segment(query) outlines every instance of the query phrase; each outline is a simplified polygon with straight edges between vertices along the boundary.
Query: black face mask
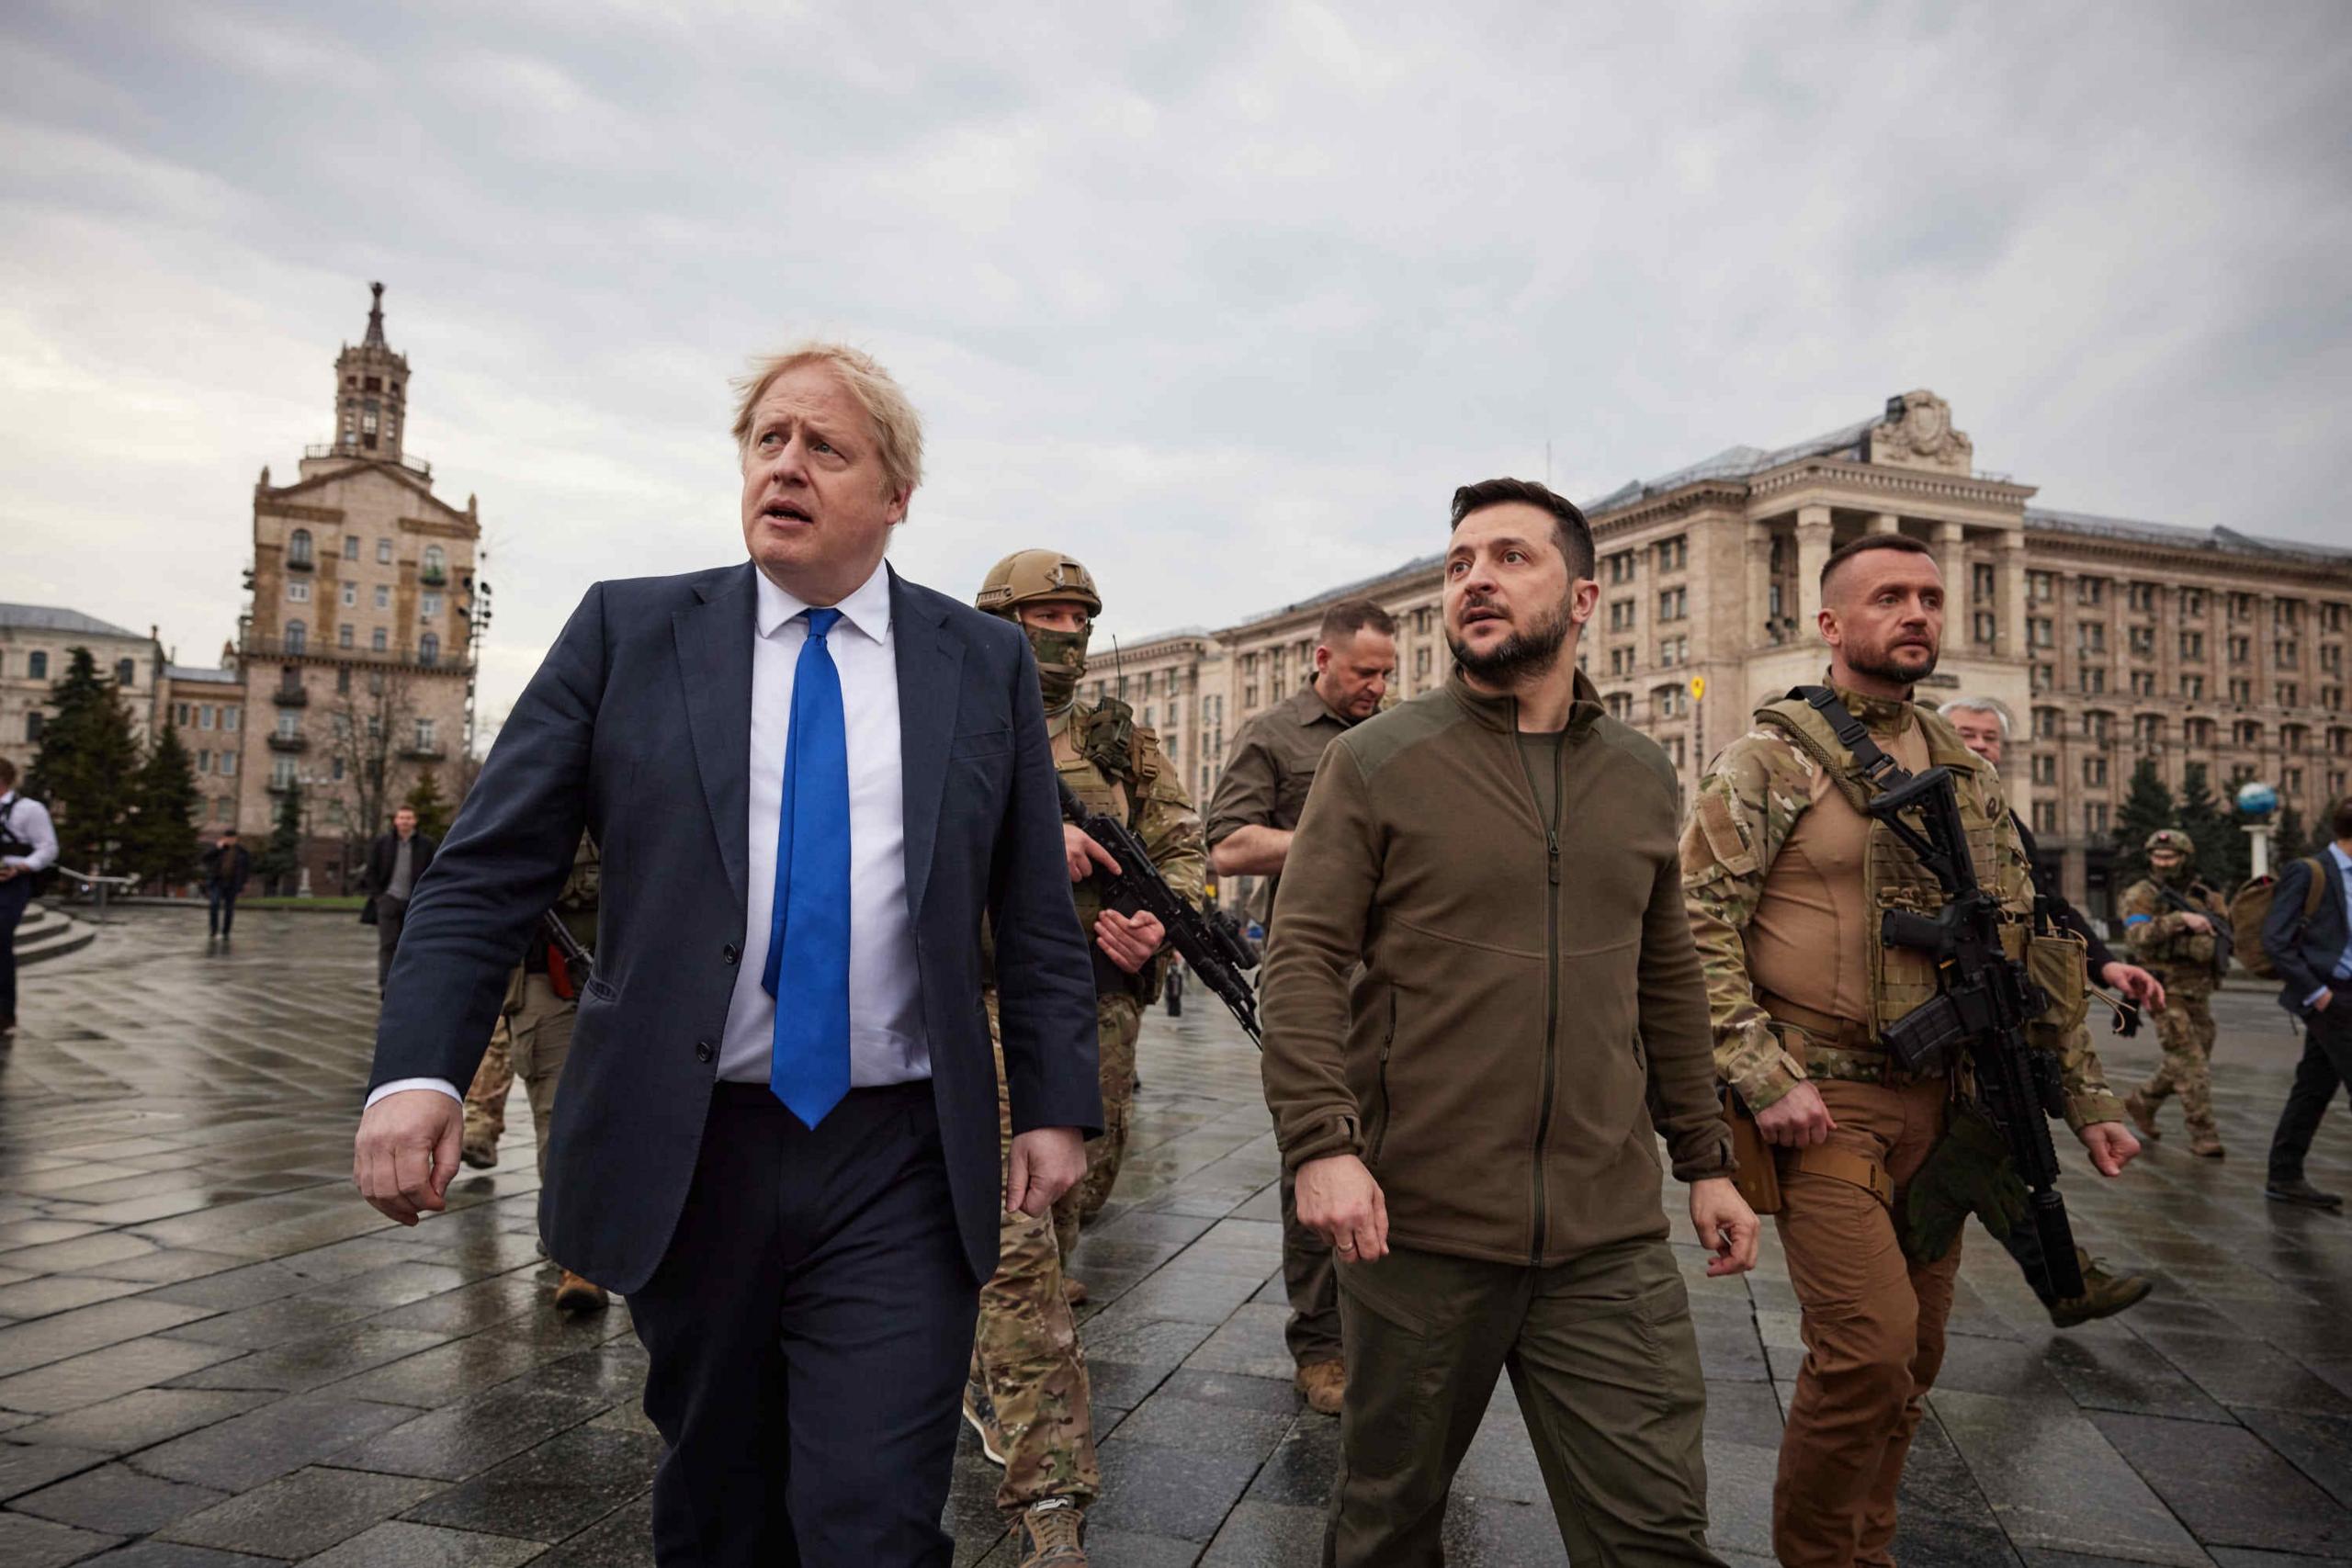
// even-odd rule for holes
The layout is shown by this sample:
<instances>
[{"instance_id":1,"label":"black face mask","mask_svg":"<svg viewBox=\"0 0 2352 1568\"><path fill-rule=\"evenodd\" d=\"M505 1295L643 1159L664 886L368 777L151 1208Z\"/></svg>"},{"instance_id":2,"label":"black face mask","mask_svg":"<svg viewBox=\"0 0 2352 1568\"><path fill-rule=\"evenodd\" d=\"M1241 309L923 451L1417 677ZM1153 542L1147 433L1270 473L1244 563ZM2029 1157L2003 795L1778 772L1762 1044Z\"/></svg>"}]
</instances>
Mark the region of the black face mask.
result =
<instances>
[{"instance_id":1,"label":"black face mask","mask_svg":"<svg viewBox=\"0 0 2352 1568\"><path fill-rule=\"evenodd\" d=\"M1067 632L1029 626L1023 627L1031 644L1039 672L1042 700L1047 712L1058 712L1072 704L1078 683L1085 675L1091 631Z\"/></svg>"}]
</instances>

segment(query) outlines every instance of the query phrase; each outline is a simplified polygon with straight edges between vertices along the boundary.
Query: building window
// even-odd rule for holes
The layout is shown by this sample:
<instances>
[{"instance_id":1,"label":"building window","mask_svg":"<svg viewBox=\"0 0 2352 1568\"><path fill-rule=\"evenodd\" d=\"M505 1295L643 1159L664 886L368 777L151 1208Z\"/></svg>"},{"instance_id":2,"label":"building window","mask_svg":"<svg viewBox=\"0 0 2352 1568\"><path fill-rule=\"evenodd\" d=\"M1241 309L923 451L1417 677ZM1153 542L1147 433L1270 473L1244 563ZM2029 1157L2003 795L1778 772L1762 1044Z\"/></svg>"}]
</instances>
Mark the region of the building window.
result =
<instances>
[{"instance_id":1,"label":"building window","mask_svg":"<svg viewBox=\"0 0 2352 1568\"><path fill-rule=\"evenodd\" d=\"M377 544L376 559L380 564L390 564L393 559L393 541L388 537L380 537Z\"/></svg>"},{"instance_id":2,"label":"building window","mask_svg":"<svg viewBox=\"0 0 2352 1568\"><path fill-rule=\"evenodd\" d=\"M2155 628L2148 626L2135 626L2128 629L2130 652L2136 657L2154 657Z\"/></svg>"},{"instance_id":3,"label":"building window","mask_svg":"<svg viewBox=\"0 0 2352 1568\"><path fill-rule=\"evenodd\" d=\"M211 731L215 727L216 709L213 705L206 704L198 705L197 711L198 716L197 728L201 731Z\"/></svg>"},{"instance_id":4,"label":"building window","mask_svg":"<svg viewBox=\"0 0 2352 1568\"><path fill-rule=\"evenodd\" d=\"M2054 836L2057 831L2057 803L2046 800L2037 800L2033 805L2034 828L2037 834L2043 837Z\"/></svg>"},{"instance_id":5,"label":"building window","mask_svg":"<svg viewBox=\"0 0 2352 1568\"><path fill-rule=\"evenodd\" d=\"M224 750L219 756L218 773L223 776L234 776L237 771L237 756L233 751Z\"/></svg>"},{"instance_id":6,"label":"building window","mask_svg":"<svg viewBox=\"0 0 2352 1568\"><path fill-rule=\"evenodd\" d=\"M277 716L276 727L276 738L282 739L292 739L300 737L300 718L298 714L290 710L281 712Z\"/></svg>"},{"instance_id":7,"label":"building window","mask_svg":"<svg viewBox=\"0 0 2352 1568\"><path fill-rule=\"evenodd\" d=\"M1973 634L1975 642L1984 645L1991 645L1996 641L1997 632L1997 621L1994 611L1981 610L1973 613Z\"/></svg>"},{"instance_id":8,"label":"building window","mask_svg":"<svg viewBox=\"0 0 2352 1568\"><path fill-rule=\"evenodd\" d=\"M2202 659L2204 655L2204 637L2201 631L2184 630L2179 635L2179 645L2180 656L2185 659Z\"/></svg>"},{"instance_id":9,"label":"building window","mask_svg":"<svg viewBox=\"0 0 2352 1568\"><path fill-rule=\"evenodd\" d=\"M423 553L421 574L422 580L428 583L438 582L446 580L446 550L438 544L426 546Z\"/></svg>"},{"instance_id":10,"label":"building window","mask_svg":"<svg viewBox=\"0 0 2352 1568\"><path fill-rule=\"evenodd\" d=\"M2076 580L2076 601L2079 605L2097 606L2103 603L2105 580L2093 577L2083 577Z\"/></svg>"},{"instance_id":11,"label":"building window","mask_svg":"<svg viewBox=\"0 0 2352 1568\"><path fill-rule=\"evenodd\" d=\"M193 727L193 705L183 702L174 704L174 722L179 728L186 728Z\"/></svg>"},{"instance_id":12,"label":"building window","mask_svg":"<svg viewBox=\"0 0 2352 1568\"><path fill-rule=\"evenodd\" d=\"M2204 590L2183 588L2180 596L2180 611L2184 617L2201 618L2205 613L2206 598Z\"/></svg>"},{"instance_id":13,"label":"building window","mask_svg":"<svg viewBox=\"0 0 2352 1568\"><path fill-rule=\"evenodd\" d=\"M337 629L337 647L343 649L351 649L356 647L355 627L347 622L339 626Z\"/></svg>"},{"instance_id":14,"label":"building window","mask_svg":"<svg viewBox=\"0 0 2352 1568\"><path fill-rule=\"evenodd\" d=\"M2249 705L2252 701L2251 680L2244 678L2232 678L2228 685L2229 700L2233 705Z\"/></svg>"},{"instance_id":15,"label":"building window","mask_svg":"<svg viewBox=\"0 0 2352 1568\"><path fill-rule=\"evenodd\" d=\"M2153 613L2156 607L2157 585L2154 583L2136 581L2128 585L2129 605L2133 612Z\"/></svg>"},{"instance_id":16,"label":"building window","mask_svg":"<svg viewBox=\"0 0 2352 1568\"><path fill-rule=\"evenodd\" d=\"M2054 645L2054 622L2046 616L2029 619L2029 645L2037 648L2048 648Z\"/></svg>"},{"instance_id":17,"label":"building window","mask_svg":"<svg viewBox=\"0 0 2352 1568\"><path fill-rule=\"evenodd\" d=\"M1996 581L1995 569L1992 565L1980 563L1973 566L1971 577L1973 596L1980 600L1991 601L1996 591Z\"/></svg>"},{"instance_id":18,"label":"building window","mask_svg":"<svg viewBox=\"0 0 2352 1568\"><path fill-rule=\"evenodd\" d=\"M1611 602L1611 608L1610 630L1614 631L1632 630L1635 624L1635 603L1629 598Z\"/></svg>"},{"instance_id":19,"label":"building window","mask_svg":"<svg viewBox=\"0 0 2352 1568\"><path fill-rule=\"evenodd\" d=\"M2189 701L2202 701L2204 694L2204 677L2199 674L2184 674L2181 678L2181 696Z\"/></svg>"},{"instance_id":20,"label":"building window","mask_svg":"<svg viewBox=\"0 0 2352 1568\"><path fill-rule=\"evenodd\" d=\"M348 608L356 607L357 603L357 583L346 581L340 586L340 602L343 606Z\"/></svg>"},{"instance_id":21,"label":"building window","mask_svg":"<svg viewBox=\"0 0 2352 1568\"><path fill-rule=\"evenodd\" d=\"M421 618L432 619L440 615L443 606L443 596L436 592L425 592L421 597Z\"/></svg>"},{"instance_id":22,"label":"building window","mask_svg":"<svg viewBox=\"0 0 2352 1568\"><path fill-rule=\"evenodd\" d=\"M2103 694L2106 689L2105 684L2106 669L2101 666L2084 666L2078 670L2078 688L2085 694Z\"/></svg>"},{"instance_id":23,"label":"building window","mask_svg":"<svg viewBox=\"0 0 2352 1568\"><path fill-rule=\"evenodd\" d=\"M2055 667L2049 664L2036 664L2031 667L2031 682L2034 692L2045 692L2053 690L2055 686Z\"/></svg>"},{"instance_id":24,"label":"building window","mask_svg":"<svg viewBox=\"0 0 2352 1568\"><path fill-rule=\"evenodd\" d=\"M2110 716L2103 711L2093 710L2085 712L2082 716L2082 735L2086 739L2103 742L2109 738Z\"/></svg>"},{"instance_id":25,"label":"building window","mask_svg":"<svg viewBox=\"0 0 2352 1568\"><path fill-rule=\"evenodd\" d=\"M435 750L435 721L430 718L419 718L414 721L415 750L422 752L429 752Z\"/></svg>"},{"instance_id":26,"label":"building window","mask_svg":"<svg viewBox=\"0 0 2352 1568\"><path fill-rule=\"evenodd\" d=\"M2156 676L2153 671L2136 670L2131 672L2131 692L2135 696L2153 697L2156 692Z\"/></svg>"},{"instance_id":27,"label":"building window","mask_svg":"<svg viewBox=\"0 0 2352 1568\"><path fill-rule=\"evenodd\" d=\"M1688 544L1687 536L1677 536L1657 543L1657 569L1661 572L1680 570L1687 566Z\"/></svg>"},{"instance_id":28,"label":"building window","mask_svg":"<svg viewBox=\"0 0 2352 1568\"><path fill-rule=\"evenodd\" d=\"M2109 782L2108 759L2103 755L2093 755L2083 758L2083 781L2086 785L2103 786Z\"/></svg>"},{"instance_id":29,"label":"building window","mask_svg":"<svg viewBox=\"0 0 2352 1568\"><path fill-rule=\"evenodd\" d=\"M2032 781L2039 785L2054 784L2056 780L2056 758L2054 754L2046 752L2037 752L2032 759Z\"/></svg>"},{"instance_id":30,"label":"building window","mask_svg":"<svg viewBox=\"0 0 2352 1568\"><path fill-rule=\"evenodd\" d=\"M290 603L306 604L311 600L311 584L307 579L294 579L287 583L287 598Z\"/></svg>"},{"instance_id":31,"label":"building window","mask_svg":"<svg viewBox=\"0 0 2352 1568\"><path fill-rule=\"evenodd\" d=\"M2145 748L2161 747L2163 740L2164 719L2158 715L2142 715L2134 716L2134 739Z\"/></svg>"},{"instance_id":32,"label":"building window","mask_svg":"<svg viewBox=\"0 0 2352 1568\"><path fill-rule=\"evenodd\" d=\"M223 731L234 732L240 729L239 719L241 709L234 705L224 705L220 710L220 727Z\"/></svg>"},{"instance_id":33,"label":"building window","mask_svg":"<svg viewBox=\"0 0 2352 1568\"><path fill-rule=\"evenodd\" d=\"M390 591L389 585L378 585L374 591L374 608L379 611L389 610L390 606Z\"/></svg>"},{"instance_id":34,"label":"building window","mask_svg":"<svg viewBox=\"0 0 2352 1568\"><path fill-rule=\"evenodd\" d=\"M44 650L35 650L28 653L27 659L27 674L28 679L42 680L48 677L49 654Z\"/></svg>"},{"instance_id":35,"label":"building window","mask_svg":"<svg viewBox=\"0 0 2352 1568\"><path fill-rule=\"evenodd\" d=\"M2053 601L2055 594L2055 579L2052 573L2046 571L2029 571L2028 576L2028 591L2030 600L2039 603Z\"/></svg>"},{"instance_id":36,"label":"building window","mask_svg":"<svg viewBox=\"0 0 2352 1568\"><path fill-rule=\"evenodd\" d=\"M2110 831L2110 808L2109 804L2104 802L2088 802L2084 808L2086 834L2094 838L2105 836Z\"/></svg>"},{"instance_id":37,"label":"building window","mask_svg":"<svg viewBox=\"0 0 2352 1568\"><path fill-rule=\"evenodd\" d=\"M371 650L379 653L388 651L389 648L387 628L379 626L371 631Z\"/></svg>"},{"instance_id":38,"label":"building window","mask_svg":"<svg viewBox=\"0 0 2352 1568\"><path fill-rule=\"evenodd\" d=\"M289 654L300 655L306 651L307 640L307 625L301 620L293 620L287 623L284 634L285 651Z\"/></svg>"},{"instance_id":39,"label":"building window","mask_svg":"<svg viewBox=\"0 0 2352 1568\"><path fill-rule=\"evenodd\" d=\"M346 534L344 537L343 546L343 558L351 561L357 561L360 558L361 542L358 536Z\"/></svg>"},{"instance_id":40,"label":"building window","mask_svg":"<svg viewBox=\"0 0 2352 1568\"><path fill-rule=\"evenodd\" d=\"M312 535L307 530L298 528L289 535L287 552L287 559L289 566L307 568L314 564Z\"/></svg>"},{"instance_id":41,"label":"building window","mask_svg":"<svg viewBox=\"0 0 2352 1568\"><path fill-rule=\"evenodd\" d=\"M1628 550L1612 553L1607 559L1608 580L1611 584L1622 584L1631 581L1634 574L1634 552Z\"/></svg>"},{"instance_id":42,"label":"building window","mask_svg":"<svg viewBox=\"0 0 2352 1568\"><path fill-rule=\"evenodd\" d=\"M2080 653L2103 653L2105 649L2105 626L2103 623L2088 622L2078 622L2077 626L2077 649Z\"/></svg>"},{"instance_id":43,"label":"building window","mask_svg":"<svg viewBox=\"0 0 2352 1568\"><path fill-rule=\"evenodd\" d=\"M338 694L348 694L351 690L351 670L346 666L339 668L336 672L336 691Z\"/></svg>"},{"instance_id":44,"label":"building window","mask_svg":"<svg viewBox=\"0 0 2352 1568\"><path fill-rule=\"evenodd\" d=\"M40 710L31 710L26 714L25 739L28 743L37 743L41 739L45 716Z\"/></svg>"},{"instance_id":45,"label":"building window","mask_svg":"<svg viewBox=\"0 0 2352 1568\"><path fill-rule=\"evenodd\" d=\"M2283 707L2291 707L2297 705L2299 698L2299 685L2294 682L2278 682L2274 687L2274 705Z\"/></svg>"},{"instance_id":46,"label":"building window","mask_svg":"<svg viewBox=\"0 0 2352 1568\"><path fill-rule=\"evenodd\" d=\"M125 689L134 689L136 682L136 661L130 658L124 658L118 660L116 667L116 679L119 686Z\"/></svg>"}]
</instances>

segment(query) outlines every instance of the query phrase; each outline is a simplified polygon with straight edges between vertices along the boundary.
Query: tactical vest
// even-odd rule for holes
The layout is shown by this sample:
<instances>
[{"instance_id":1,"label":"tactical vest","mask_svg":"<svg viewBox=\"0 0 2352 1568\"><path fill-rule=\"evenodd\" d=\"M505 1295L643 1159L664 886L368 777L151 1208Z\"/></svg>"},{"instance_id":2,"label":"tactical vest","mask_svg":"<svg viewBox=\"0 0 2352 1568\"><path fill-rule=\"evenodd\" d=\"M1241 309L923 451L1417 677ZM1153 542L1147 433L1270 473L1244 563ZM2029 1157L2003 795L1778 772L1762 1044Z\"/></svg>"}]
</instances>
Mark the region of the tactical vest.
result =
<instances>
[{"instance_id":1,"label":"tactical vest","mask_svg":"<svg viewBox=\"0 0 2352 1568\"><path fill-rule=\"evenodd\" d=\"M2211 932L2193 932L2184 930L2156 944L2145 953L2148 961L2168 971L2176 967L2185 971L2211 971L2217 953L2216 937ZM2186 886L2176 889L2218 926L2227 925L2230 917L2218 894L2211 886L2193 877ZM2162 896L2165 884L2151 876L2143 880L2151 889L2149 899L2159 916L2181 912ZM2128 889L2124 902L2127 907L2136 901L2132 897L2138 889ZM2167 983L2174 977L2167 972Z\"/></svg>"},{"instance_id":2,"label":"tactical vest","mask_svg":"<svg viewBox=\"0 0 2352 1568\"><path fill-rule=\"evenodd\" d=\"M1139 833L1140 806L1158 776L1161 761L1159 751L1143 746L1129 705L1113 697L1093 705L1074 705L1065 719L1049 720L1053 757L1061 778L1087 808L1114 817ZM1081 930L1090 933L1103 908L1098 883L1091 877L1071 886ZM1148 991L1161 964L1148 965L1140 976L1116 976L1105 960L1096 964L1098 988Z\"/></svg>"},{"instance_id":3,"label":"tactical vest","mask_svg":"<svg viewBox=\"0 0 2352 1568\"><path fill-rule=\"evenodd\" d=\"M2014 920L2004 931L2004 947L2013 960L2025 957L2032 908L2030 889L2000 882L1999 827L1986 810L1982 777L1985 765L1967 749L1947 721L1925 708L1914 708L1931 765L1951 769L1969 849L1980 883L1995 893ZM1880 1035L1890 1024L1939 994L1938 963L1928 953L1884 944L1879 919L1872 919L1866 932L1872 1036ZM1860 814L1877 791L1826 717L1802 698L1790 697L1756 709L1755 718L1777 730L1828 773L1840 794ZM1874 913L1895 909L1931 917L1944 907L1941 886L1884 823L1872 819L1866 841L1864 876Z\"/></svg>"}]
</instances>

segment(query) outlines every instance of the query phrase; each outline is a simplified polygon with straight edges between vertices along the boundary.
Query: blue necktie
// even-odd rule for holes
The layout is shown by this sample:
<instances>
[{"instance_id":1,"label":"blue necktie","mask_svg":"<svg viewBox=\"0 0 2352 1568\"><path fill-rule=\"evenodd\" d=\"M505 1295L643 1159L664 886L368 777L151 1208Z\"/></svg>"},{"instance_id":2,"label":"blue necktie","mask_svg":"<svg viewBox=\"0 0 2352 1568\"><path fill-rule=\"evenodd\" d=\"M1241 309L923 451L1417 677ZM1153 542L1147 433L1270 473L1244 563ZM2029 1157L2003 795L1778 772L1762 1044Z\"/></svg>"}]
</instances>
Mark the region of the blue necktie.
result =
<instances>
[{"instance_id":1,"label":"blue necktie","mask_svg":"<svg viewBox=\"0 0 2352 1568\"><path fill-rule=\"evenodd\" d=\"M851 832L843 700L839 675L824 639L842 616L836 608L806 611L809 630L796 664L783 782L769 951L761 984L775 1002L770 1078L773 1092L806 1126L813 1130L850 1089L849 1033L850 874Z\"/></svg>"}]
</instances>

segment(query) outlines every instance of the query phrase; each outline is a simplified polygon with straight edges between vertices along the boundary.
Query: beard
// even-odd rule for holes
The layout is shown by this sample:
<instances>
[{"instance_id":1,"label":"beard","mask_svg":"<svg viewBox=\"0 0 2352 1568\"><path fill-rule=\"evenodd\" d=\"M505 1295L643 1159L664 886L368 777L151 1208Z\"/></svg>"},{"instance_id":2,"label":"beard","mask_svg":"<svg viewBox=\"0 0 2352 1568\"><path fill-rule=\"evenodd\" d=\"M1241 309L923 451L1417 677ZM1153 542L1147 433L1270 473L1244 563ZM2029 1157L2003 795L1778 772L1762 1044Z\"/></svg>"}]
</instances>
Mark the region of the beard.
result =
<instances>
[{"instance_id":1,"label":"beard","mask_svg":"<svg viewBox=\"0 0 2352 1568\"><path fill-rule=\"evenodd\" d=\"M1484 654L1476 651L1449 631L1448 645L1457 666L1468 675L1489 685L1503 686L1547 673L1557 661L1571 625L1568 606L1564 603L1524 631L1515 630Z\"/></svg>"},{"instance_id":2,"label":"beard","mask_svg":"<svg viewBox=\"0 0 2352 1568\"><path fill-rule=\"evenodd\" d=\"M1927 658L1925 664L1917 670L1905 669L1896 661L1897 648L1892 646L1865 654L1849 648L1844 651L1848 668L1858 673L1895 683L1913 684L1933 673L1938 661L1939 650L1932 647L1926 649Z\"/></svg>"}]
</instances>

